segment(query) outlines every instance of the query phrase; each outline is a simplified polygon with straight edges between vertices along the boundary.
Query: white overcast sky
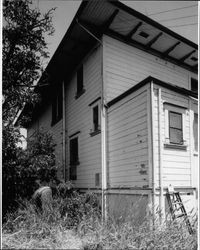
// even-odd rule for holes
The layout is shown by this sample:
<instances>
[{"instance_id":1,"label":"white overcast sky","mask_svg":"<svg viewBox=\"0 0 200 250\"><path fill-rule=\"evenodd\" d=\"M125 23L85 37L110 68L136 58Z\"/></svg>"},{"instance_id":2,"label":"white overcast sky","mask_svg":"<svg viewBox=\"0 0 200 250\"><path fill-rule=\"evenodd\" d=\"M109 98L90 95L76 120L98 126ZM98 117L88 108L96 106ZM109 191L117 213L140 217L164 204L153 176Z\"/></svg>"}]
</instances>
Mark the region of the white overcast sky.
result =
<instances>
[{"instance_id":1,"label":"white overcast sky","mask_svg":"<svg viewBox=\"0 0 200 250\"><path fill-rule=\"evenodd\" d=\"M196 43L198 43L198 1L120 1L123 3L144 14L155 20L174 31ZM55 32L53 36L47 37L48 47L51 57L58 46L69 26L77 10L81 3L81 1L77 0L33 0L35 6L39 8L43 13L48 11L50 8L57 7L54 13L53 22Z\"/></svg>"}]
</instances>

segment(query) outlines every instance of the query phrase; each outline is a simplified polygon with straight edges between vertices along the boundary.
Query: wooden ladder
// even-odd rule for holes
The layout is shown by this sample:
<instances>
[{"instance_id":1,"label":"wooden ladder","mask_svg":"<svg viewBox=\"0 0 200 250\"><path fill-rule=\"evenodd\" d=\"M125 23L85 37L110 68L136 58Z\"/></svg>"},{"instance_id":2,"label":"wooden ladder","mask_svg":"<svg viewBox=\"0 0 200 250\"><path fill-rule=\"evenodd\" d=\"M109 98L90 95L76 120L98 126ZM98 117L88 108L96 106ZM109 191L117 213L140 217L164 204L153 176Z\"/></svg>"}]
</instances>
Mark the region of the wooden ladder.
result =
<instances>
[{"instance_id":1,"label":"wooden ladder","mask_svg":"<svg viewBox=\"0 0 200 250\"><path fill-rule=\"evenodd\" d=\"M168 187L168 193L167 191L166 196L169 206L170 212L172 216L173 221L174 220L178 218L183 217L189 232L191 235L193 232L193 230L191 225L186 211L181 198L179 192L175 192L171 186L169 189Z\"/></svg>"}]
</instances>

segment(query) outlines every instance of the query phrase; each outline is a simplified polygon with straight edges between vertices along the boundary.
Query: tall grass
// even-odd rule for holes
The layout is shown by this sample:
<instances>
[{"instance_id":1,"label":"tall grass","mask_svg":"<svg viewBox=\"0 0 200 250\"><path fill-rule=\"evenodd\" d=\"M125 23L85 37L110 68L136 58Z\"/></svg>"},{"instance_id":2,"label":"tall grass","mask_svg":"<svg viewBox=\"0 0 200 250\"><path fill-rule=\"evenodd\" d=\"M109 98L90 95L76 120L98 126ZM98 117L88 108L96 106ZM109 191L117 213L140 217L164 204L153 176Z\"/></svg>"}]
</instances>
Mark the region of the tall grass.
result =
<instances>
[{"instance_id":1,"label":"tall grass","mask_svg":"<svg viewBox=\"0 0 200 250\"><path fill-rule=\"evenodd\" d=\"M64 199L59 197L53 201L52 209L42 214L36 212L35 207L29 202L24 202L15 214L10 214L3 226L2 230L3 248L12 249L10 248L21 249L82 249L86 250L115 249L139 249L143 250L158 249L172 249L190 250L197 249L197 234L196 230L197 224L197 219L193 221L193 225L194 234L189 234L184 222L166 221L162 226L156 226L153 230L152 225L152 218L149 216L145 218L141 224L137 224L130 211L130 216L121 219L115 216L109 216L107 222L102 224L100 210L97 197L93 194L80 194L73 192L70 197Z\"/></svg>"},{"instance_id":2,"label":"tall grass","mask_svg":"<svg viewBox=\"0 0 200 250\"><path fill-rule=\"evenodd\" d=\"M154 222L157 226L153 228L152 225L152 219L147 216L141 225L135 224L133 220L125 220L119 224L115 219L111 218L108 219L107 223L103 225L99 224L96 228L93 228L83 240L85 249L139 249L143 250L158 249L167 249L171 250L175 249L186 250L193 250L197 249L197 218L193 223L193 227L194 233L190 235L184 221L165 221L162 226L158 226L158 221Z\"/></svg>"}]
</instances>

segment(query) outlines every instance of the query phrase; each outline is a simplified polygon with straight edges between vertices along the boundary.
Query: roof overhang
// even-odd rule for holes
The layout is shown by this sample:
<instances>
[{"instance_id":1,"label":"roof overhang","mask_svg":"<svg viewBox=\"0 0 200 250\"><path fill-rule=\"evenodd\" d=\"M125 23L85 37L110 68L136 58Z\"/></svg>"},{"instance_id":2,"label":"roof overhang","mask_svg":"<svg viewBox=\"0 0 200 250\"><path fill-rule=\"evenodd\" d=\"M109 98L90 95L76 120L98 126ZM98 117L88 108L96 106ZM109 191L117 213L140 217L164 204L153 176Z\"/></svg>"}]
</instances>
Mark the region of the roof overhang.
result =
<instances>
[{"instance_id":1,"label":"roof overhang","mask_svg":"<svg viewBox=\"0 0 200 250\"><path fill-rule=\"evenodd\" d=\"M198 94L194 92L167 82L165 82L154 77L150 76L149 76L143 80L123 93L112 100L107 104L108 108L112 106L116 103L128 96L139 89L148 84L152 82L157 85L168 89L180 94L187 96L194 97L192 98L198 99Z\"/></svg>"},{"instance_id":2,"label":"roof overhang","mask_svg":"<svg viewBox=\"0 0 200 250\"><path fill-rule=\"evenodd\" d=\"M144 15L118 1L113 1L106 0L102 1L83 1L80 6L69 28L49 63L46 70L48 74L51 74L51 78L56 79L69 78L83 58L94 45L97 41L94 37L101 39L102 35L106 34L134 46L160 57L163 59L170 61L193 72L197 72L198 66L198 46L194 43ZM93 37L90 33L94 34Z\"/></svg>"},{"instance_id":3,"label":"roof overhang","mask_svg":"<svg viewBox=\"0 0 200 250\"><path fill-rule=\"evenodd\" d=\"M43 74L38 83L36 89L41 95L42 102L40 106L48 101L54 93L57 84L64 80L68 82L83 59L94 46L98 43L98 39L101 39L103 34L113 37L140 49L185 68L193 72L197 73L198 69L198 45L172 31L144 15L132 9L118 1L103 0L101 1L91 1L82 1L82 2L71 24L45 70L47 74ZM45 76L48 76L48 84L42 84L46 81ZM37 111L41 109L37 106L33 109Z\"/></svg>"}]
</instances>

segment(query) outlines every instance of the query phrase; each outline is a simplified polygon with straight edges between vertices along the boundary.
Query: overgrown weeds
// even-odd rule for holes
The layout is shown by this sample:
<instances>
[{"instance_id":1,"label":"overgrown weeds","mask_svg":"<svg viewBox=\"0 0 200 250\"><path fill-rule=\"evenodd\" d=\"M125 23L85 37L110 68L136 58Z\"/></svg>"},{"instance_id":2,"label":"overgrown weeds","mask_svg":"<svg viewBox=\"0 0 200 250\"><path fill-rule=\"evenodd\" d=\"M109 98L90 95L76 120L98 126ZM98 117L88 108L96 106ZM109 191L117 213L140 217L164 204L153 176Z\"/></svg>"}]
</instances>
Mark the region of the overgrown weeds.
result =
<instances>
[{"instance_id":1,"label":"overgrown weeds","mask_svg":"<svg viewBox=\"0 0 200 250\"><path fill-rule=\"evenodd\" d=\"M82 221L87 221L87 219L95 218L100 218L100 216L97 197L93 194L80 194L74 190L70 195L71 196L65 198L57 197L53 202L52 209L43 213L36 212L36 207L28 201L24 201L16 212L9 215L3 225L3 248L17 248L21 249L25 248L36 249L40 248L51 249L76 249L76 247L80 248L81 244L80 238L76 237L74 233L78 228Z\"/></svg>"},{"instance_id":2,"label":"overgrown weeds","mask_svg":"<svg viewBox=\"0 0 200 250\"><path fill-rule=\"evenodd\" d=\"M155 228L153 226L151 217L144 218L142 224L135 223L131 213L126 219L121 220L117 217L109 217L106 224L101 222L100 207L98 203L98 198L94 193L86 194L82 194L74 191L66 198L57 197L53 202L52 210L42 214L36 213L33 205L28 202L24 202L16 213L12 214L7 218L7 222L3 226L3 248L34 249L42 248L49 249L82 249L87 250L114 249L138 249L142 250L159 249L170 249L193 250L197 249L197 219L194 219L192 225L194 233L190 235L184 222L182 221L165 221L161 227L155 220Z\"/></svg>"},{"instance_id":3,"label":"overgrown weeds","mask_svg":"<svg viewBox=\"0 0 200 250\"><path fill-rule=\"evenodd\" d=\"M85 232L79 231L79 235L84 235L83 240L84 250L116 249L122 249L126 250L131 249L140 250L161 249L178 250L176 249L185 250L193 250L197 249L197 217L193 216L191 223L193 230L193 234L189 234L188 229L183 219L178 221L166 220L160 225L159 210L154 218L150 215L143 219L139 225L137 219L136 221L131 210L126 218L122 218L120 221L118 217L109 217L106 224L96 223L92 229L88 227L89 231L85 229L86 225L88 225L88 221L82 222L85 226L83 231Z\"/></svg>"}]
</instances>

